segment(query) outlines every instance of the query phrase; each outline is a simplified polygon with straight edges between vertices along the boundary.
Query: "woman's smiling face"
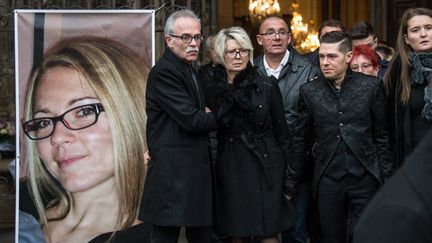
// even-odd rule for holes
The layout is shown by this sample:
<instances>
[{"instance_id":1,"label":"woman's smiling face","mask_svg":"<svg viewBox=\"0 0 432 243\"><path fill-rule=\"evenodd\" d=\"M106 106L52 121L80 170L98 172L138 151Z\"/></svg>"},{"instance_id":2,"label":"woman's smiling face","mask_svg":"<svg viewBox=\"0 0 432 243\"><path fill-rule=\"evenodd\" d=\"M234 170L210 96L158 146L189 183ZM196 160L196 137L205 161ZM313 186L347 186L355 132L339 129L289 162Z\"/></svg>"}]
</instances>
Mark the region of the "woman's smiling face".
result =
<instances>
[{"instance_id":1,"label":"woman's smiling face","mask_svg":"<svg viewBox=\"0 0 432 243\"><path fill-rule=\"evenodd\" d=\"M113 143L108 120L106 116L106 112L101 112L95 125L79 130L71 130L65 126L62 122L57 122L52 135L44 139L36 141L37 149L49 172L58 180L65 190L72 193L86 191L108 181L114 182L114 162ZM43 117L53 117L61 115L65 112L76 107L100 102L96 95L84 77L75 69L64 67L53 67L45 72L40 81L35 94L34 118Z\"/></svg>"}]
</instances>

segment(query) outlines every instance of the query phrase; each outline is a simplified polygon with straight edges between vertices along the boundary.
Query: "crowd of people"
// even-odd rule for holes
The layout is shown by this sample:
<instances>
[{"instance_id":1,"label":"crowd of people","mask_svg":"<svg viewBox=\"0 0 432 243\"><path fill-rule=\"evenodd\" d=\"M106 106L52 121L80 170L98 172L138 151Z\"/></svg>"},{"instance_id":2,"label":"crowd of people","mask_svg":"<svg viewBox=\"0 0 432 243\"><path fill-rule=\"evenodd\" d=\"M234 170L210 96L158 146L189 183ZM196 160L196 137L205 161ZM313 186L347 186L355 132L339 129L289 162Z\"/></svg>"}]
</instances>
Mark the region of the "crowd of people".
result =
<instances>
[{"instance_id":1,"label":"crowd of people","mask_svg":"<svg viewBox=\"0 0 432 243\"><path fill-rule=\"evenodd\" d=\"M206 46L211 62L198 70L194 68L203 40L200 20L191 10L179 10L168 16L164 30L166 48L162 56L152 68L125 45L108 39L88 36L63 39L44 54L43 62L32 70L27 90L22 129L27 137L25 157L29 188L46 242L131 242L176 243L182 228L189 243L217 242L306 243L430 242L432 226L429 204L432 200L430 172L432 103L432 9L411 7L402 17L395 50L379 41L370 23L356 22L347 31L339 20L325 20L320 27L320 48L306 55L299 54L291 45L292 37L287 21L279 17L269 17L260 24L258 35L251 37L240 25L226 28L207 39ZM263 47L262 53L254 55L253 40Z\"/></svg>"}]
</instances>

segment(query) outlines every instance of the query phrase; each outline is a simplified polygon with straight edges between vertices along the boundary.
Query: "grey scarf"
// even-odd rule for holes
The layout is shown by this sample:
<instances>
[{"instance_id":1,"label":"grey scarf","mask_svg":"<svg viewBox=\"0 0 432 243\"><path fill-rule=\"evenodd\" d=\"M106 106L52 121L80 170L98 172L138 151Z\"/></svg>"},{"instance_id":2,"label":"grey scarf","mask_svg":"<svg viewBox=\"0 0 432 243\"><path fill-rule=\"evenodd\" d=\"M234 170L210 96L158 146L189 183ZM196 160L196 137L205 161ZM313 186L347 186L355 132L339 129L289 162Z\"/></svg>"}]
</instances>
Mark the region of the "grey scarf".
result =
<instances>
[{"instance_id":1,"label":"grey scarf","mask_svg":"<svg viewBox=\"0 0 432 243\"><path fill-rule=\"evenodd\" d=\"M422 111L422 115L428 122L432 122L432 53L417 53L409 52L409 59L413 67L413 69L411 73L410 80L411 85L416 84L422 85L426 80L426 86L424 90L424 97L425 105Z\"/></svg>"}]
</instances>

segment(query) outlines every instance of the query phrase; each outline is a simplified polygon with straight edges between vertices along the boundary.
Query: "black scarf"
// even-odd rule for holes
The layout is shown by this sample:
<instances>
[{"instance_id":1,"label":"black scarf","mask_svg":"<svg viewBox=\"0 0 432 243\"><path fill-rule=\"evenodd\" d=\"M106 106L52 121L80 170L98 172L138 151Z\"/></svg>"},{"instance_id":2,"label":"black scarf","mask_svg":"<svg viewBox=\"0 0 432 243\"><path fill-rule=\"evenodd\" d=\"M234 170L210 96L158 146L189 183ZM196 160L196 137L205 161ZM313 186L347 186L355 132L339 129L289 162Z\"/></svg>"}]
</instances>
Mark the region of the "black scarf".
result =
<instances>
[{"instance_id":1,"label":"black scarf","mask_svg":"<svg viewBox=\"0 0 432 243\"><path fill-rule=\"evenodd\" d=\"M255 72L259 72L253 67L251 63L248 63L245 69L238 73L234 79L232 85L229 85L225 67L221 65L218 65L213 68L211 75L203 79L207 80L205 87L206 93L206 99L211 109L216 111L217 118L222 118L221 121L226 124L229 124L234 117L245 119L252 121L254 120L255 110L251 101L251 91L257 89L257 85L253 76Z\"/></svg>"},{"instance_id":2,"label":"black scarf","mask_svg":"<svg viewBox=\"0 0 432 243\"><path fill-rule=\"evenodd\" d=\"M422 86L426 80L426 86L424 90L424 97L425 105L422 111L422 115L428 122L432 122L432 53L417 53L409 52L409 59L414 69L411 71L410 80L411 85L417 84Z\"/></svg>"}]
</instances>

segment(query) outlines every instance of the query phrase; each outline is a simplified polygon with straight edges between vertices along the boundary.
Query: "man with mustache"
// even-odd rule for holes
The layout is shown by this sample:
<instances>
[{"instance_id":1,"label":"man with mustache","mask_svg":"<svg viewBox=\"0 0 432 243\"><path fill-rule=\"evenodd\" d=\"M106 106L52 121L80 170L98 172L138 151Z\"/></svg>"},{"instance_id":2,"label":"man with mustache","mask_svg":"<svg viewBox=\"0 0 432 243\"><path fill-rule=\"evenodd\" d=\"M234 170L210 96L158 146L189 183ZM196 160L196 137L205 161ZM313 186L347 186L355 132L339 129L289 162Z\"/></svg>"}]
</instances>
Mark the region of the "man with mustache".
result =
<instances>
[{"instance_id":1,"label":"man with mustache","mask_svg":"<svg viewBox=\"0 0 432 243\"><path fill-rule=\"evenodd\" d=\"M191 10L181 10L174 13L167 19L164 32L166 44L165 52L158 62L151 70L149 75L146 93L147 131L147 140L150 158L140 212L140 220L152 225L150 243L173 243L178 241L179 232L181 227L186 227L186 236L189 243L211 243L212 225L212 182L208 132L216 128L216 119L214 113L205 107L205 103L197 72L193 69L192 64L198 58L199 46L203 38L199 19Z\"/></svg>"},{"instance_id":2,"label":"man with mustache","mask_svg":"<svg viewBox=\"0 0 432 243\"><path fill-rule=\"evenodd\" d=\"M389 133L385 111L385 97L383 83L380 78L356 72L352 72L349 68L349 63L352 57L350 36L342 31L327 32L320 40L319 56L320 68L323 76L302 85L299 94L299 116L293 143L293 156L296 164L305 164L307 152L314 142L314 171L312 183L313 195L317 200L323 243L347 243L347 219L349 211L355 225L365 206L380 186L392 173L392 158L389 140Z\"/></svg>"},{"instance_id":3,"label":"man with mustache","mask_svg":"<svg viewBox=\"0 0 432 243\"><path fill-rule=\"evenodd\" d=\"M305 57L301 55L290 45L291 41L291 36L290 29L287 24L282 18L276 17L269 17L261 24L257 40L258 44L263 47L263 54L254 59L254 63L263 75L274 76L277 80L283 99L286 121L291 134L293 134L298 115L298 111L297 107L298 101L298 90L301 84L305 83L317 76L318 72L318 67L314 65ZM299 183L295 203L298 217L294 225L286 232L282 233L282 243L306 243L309 235L307 228L307 221L309 205L310 191L311 170L302 170L306 173L301 174L298 179Z\"/></svg>"}]
</instances>

